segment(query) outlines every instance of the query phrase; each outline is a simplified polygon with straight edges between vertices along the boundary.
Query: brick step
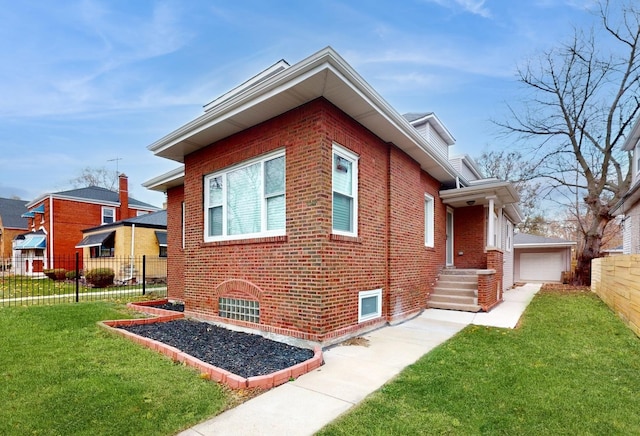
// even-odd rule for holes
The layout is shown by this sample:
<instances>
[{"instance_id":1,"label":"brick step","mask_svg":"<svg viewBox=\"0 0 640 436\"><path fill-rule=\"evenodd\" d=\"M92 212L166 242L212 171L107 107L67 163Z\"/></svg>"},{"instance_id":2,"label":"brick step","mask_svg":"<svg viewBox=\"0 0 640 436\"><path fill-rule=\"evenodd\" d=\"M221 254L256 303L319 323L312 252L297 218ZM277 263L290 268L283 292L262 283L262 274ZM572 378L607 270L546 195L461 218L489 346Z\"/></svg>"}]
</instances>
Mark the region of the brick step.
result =
<instances>
[{"instance_id":1,"label":"brick step","mask_svg":"<svg viewBox=\"0 0 640 436\"><path fill-rule=\"evenodd\" d=\"M430 303L436 302L437 303L453 303L460 304L477 305L478 303L477 298L473 297L465 296L452 295L438 294L432 294L430 297Z\"/></svg>"},{"instance_id":2,"label":"brick step","mask_svg":"<svg viewBox=\"0 0 640 436\"><path fill-rule=\"evenodd\" d=\"M460 311L471 312L479 312L481 309L481 307L477 305L469 304L447 303L443 302L433 302L430 300L428 306L430 307L428 308L443 309Z\"/></svg>"}]
</instances>

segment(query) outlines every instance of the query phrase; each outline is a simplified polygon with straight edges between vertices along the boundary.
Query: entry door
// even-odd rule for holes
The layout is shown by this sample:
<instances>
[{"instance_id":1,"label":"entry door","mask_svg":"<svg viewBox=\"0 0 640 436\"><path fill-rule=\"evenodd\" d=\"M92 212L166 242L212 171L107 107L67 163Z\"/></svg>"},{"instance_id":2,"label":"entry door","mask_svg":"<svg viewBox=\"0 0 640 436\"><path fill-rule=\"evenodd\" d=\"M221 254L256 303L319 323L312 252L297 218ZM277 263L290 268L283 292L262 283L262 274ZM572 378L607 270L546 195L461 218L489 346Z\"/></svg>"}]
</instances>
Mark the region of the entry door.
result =
<instances>
[{"instance_id":1,"label":"entry door","mask_svg":"<svg viewBox=\"0 0 640 436\"><path fill-rule=\"evenodd\" d=\"M453 233L454 229L453 210L448 208L447 207L446 218L446 266L452 266L454 257L453 250L454 252L454 246Z\"/></svg>"}]
</instances>

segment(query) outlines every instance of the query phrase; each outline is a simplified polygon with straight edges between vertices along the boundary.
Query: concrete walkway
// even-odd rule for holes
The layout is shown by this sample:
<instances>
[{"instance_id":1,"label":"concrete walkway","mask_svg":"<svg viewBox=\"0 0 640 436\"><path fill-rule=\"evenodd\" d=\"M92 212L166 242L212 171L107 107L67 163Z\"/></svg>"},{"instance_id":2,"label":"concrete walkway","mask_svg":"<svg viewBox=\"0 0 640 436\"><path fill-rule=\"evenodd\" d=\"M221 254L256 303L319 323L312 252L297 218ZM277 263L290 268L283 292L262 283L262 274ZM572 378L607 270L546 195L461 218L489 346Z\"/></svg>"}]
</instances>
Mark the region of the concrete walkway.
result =
<instances>
[{"instance_id":1,"label":"concrete walkway","mask_svg":"<svg viewBox=\"0 0 640 436\"><path fill-rule=\"evenodd\" d=\"M400 324L379 329L362 336L369 340L369 346L355 345L331 347L323 351L325 364L316 370L300 377L296 380L277 387L211 419L182 432L179 436L240 435L311 435L361 401L422 356L453 336L469 324L511 328L515 327L521 315L541 286L528 284L505 292L503 302L488 313L471 313L434 309L427 309L419 316Z\"/></svg>"}]
</instances>

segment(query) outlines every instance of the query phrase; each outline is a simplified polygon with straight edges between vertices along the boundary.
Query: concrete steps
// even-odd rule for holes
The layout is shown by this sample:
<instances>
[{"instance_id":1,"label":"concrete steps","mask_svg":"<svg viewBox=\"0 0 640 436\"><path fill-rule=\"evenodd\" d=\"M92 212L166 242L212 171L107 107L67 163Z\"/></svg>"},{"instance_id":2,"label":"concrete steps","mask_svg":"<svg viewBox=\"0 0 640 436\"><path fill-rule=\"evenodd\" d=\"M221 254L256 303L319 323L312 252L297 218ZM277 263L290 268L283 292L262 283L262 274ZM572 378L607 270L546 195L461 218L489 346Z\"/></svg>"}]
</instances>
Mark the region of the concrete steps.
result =
<instances>
[{"instance_id":1,"label":"concrete steps","mask_svg":"<svg viewBox=\"0 0 640 436\"><path fill-rule=\"evenodd\" d=\"M482 308L478 305L477 292L477 270L457 269L452 268L443 270L433 291L428 302L428 307L433 308L472 312L478 312Z\"/></svg>"}]
</instances>

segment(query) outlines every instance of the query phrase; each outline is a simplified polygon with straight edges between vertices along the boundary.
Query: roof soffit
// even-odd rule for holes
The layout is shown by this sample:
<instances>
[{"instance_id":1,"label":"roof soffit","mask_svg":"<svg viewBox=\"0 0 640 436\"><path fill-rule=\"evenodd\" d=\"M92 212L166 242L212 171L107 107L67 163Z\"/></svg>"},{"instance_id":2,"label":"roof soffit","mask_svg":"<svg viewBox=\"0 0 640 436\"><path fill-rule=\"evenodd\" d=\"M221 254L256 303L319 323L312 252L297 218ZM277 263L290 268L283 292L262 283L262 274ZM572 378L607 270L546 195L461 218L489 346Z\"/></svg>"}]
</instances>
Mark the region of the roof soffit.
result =
<instances>
[{"instance_id":1,"label":"roof soffit","mask_svg":"<svg viewBox=\"0 0 640 436\"><path fill-rule=\"evenodd\" d=\"M332 49L327 48L251 88L241 92L211 108L204 114L150 145L149 149L157 155L180 162L184 162L184 156L217 141L274 117L317 98L324 97L386 142L393 143L419 162L422 168L442 182L455 180L455 171L450 164L430 151L430 144L398 113L389 105L341 58Z\"/></svg>"}]
</instances>

